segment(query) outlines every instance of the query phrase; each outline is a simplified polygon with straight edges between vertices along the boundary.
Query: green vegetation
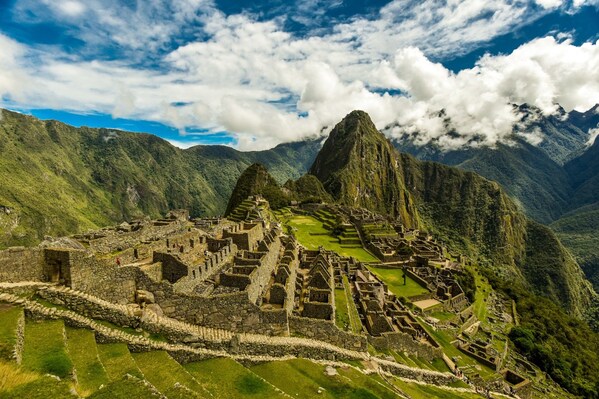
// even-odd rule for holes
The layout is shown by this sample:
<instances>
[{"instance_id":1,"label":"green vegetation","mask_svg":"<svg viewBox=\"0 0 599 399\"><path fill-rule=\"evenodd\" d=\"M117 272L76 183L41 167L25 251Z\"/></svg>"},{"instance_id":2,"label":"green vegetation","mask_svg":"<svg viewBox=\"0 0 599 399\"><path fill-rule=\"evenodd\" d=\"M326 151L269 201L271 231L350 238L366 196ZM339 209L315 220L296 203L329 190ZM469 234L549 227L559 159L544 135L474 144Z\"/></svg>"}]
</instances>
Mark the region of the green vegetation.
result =
<instances>
[{"instance_id":1,"label":"green vegetation","mask_svg":"<svg viewBox=\"0 0 599 399\"><path fill-rule=\"evenodd\" d=\"M68 380L56 380L55 378L48 376L40 376L31 382L25 383L5 392L0 391L0 396L3 399L21 399L25 398L30 399L39 399L58 398L63 399L72 398L74 399L78 397L73 394L72 385Z\"/></svg>"},{"instance_id":2,"label":"green vegetation","mask_svg":"<svg viewBox=\"0 0 599 399\"><path fill-rule=\"evenodd\" d=\"M68 351L76 372L78 389L79 393L83 396L88 396L95 391L102 385L108 383L109 379L99 358L94 332L90 330L81 329L66 328Z\"/></svg>"},{"instance_id":3,"label":"green vegetation","mask_svg":"<svg viewBox=\"0 0 599 399\"><path fill-rule=\"evenodd\" d=\"M250 367L250 369L292 397L307 398L313 397L358 399L395 398L396 396L391 389L383 385L353 369L337 369L338 375L329 376L325 374L325 367L302 359L266 363Z\"/></svg>"},{"instance_id":4,"label":"green vegetation","mask_svg":"<svg viewBox=\"0 0 599 399\"><path fill-rule=\"evenodd\" d=\"M19 307L14 307L6 305L0 304L0 359L11 360L13 357L14 350L17 340L16 332L19 319L23 316L23 309Z\"/></svg>"},{"instance_id":5,"label":"green vegetation","mask_svg":"<svg viewBox=\"0 0 599 399\"><path fill-rule=\"evenodd\" d=\"M586 397L599 397L599 335L591 331L586 324L562 313L554 303L544 298L526 296L516 301L521 324L510 332L509 337L520 351L561 385L572 393Z\"/></svg>"},{"instance_id":6,"label":"green vegetation","mask_svg":"<svg viewBox=\"0 0 599 399\"><path fill-rule=\"evenodd\" d=\"M383 281L387 284L390 291L398 297L403 297L407 298L424 294L429 292L428 288L423 287L418 283L407 275L406 276L406 285L404 285L403 275L403 271L399 269L387 269L370 266L368 268Z\"/></svg>"},{"instance_id":7,"label":"green vegetation","mask_svg":"<svg viewBox=\"0 0 599 399\"><path fill-rule=\"evenodd\" d=\"M71 377L73 365L67 352L64 340L64 325L62 321L45 321L41 322L27 321L25 328L25 339L22 364L28 369L42 373L47 373L63 378Z\"/></svg>"},{"instance_id":8,"label":"green vegetation","mask_svg":"<svg viewBox=\"0 0 599 399\"><path fill-rule=\"evenodd\" d=\"M229 398L244 397L260 399L265 399L283 397L283 395L275 390L272 386L256 375L232 359L224 358L217 358L198 362L196 362L185 365L185 369L199 382L200 382L213 397L218 398Z\"/></svg>"},{"instance_id":9,"label":"green vegetation","mask_svg":"<svg viewBox=\"0 0 599 399\"><path fill-rule=\"evenodd\" d=\"M157 397L156 392L149 387L141 380L134 377L124 377L107 385L93 394L88 398L95 399L126 399L149 398Z\"/></svg>"},{"instance_id":10,"label":"green vegetation","mask_svg":"<svg viewBox=\"0 0 599 399\"><path fill-rule=\"evenodd\" d=\"M335 289L334 296L335 294L335 323L339 329L346 331L350 329L350 320L348 312L348 304L347 299L345 293L345 289Z\"/></svg>"},{"instance_id":11,"label":"green vegetation","mask_svg":"<svg viewBox=\"0 0 599 399\"><path fill-rule=\"evenodd\" d=\"M409 227L417 226L418 215L411 194L407 189L400 171L394 166L395 151L384 135L378 131L368 115L362 111L353 111L334 127L317 156L310 170L322 183L327 192L339 203L355 207L363 207L379 213L401 218L404 224Z\"/></svg>"},{"instance_id":12,"label":"green vegetation","mask_svg":"<svg viewBox=\"0 0 599 399\"><path fill-rule=\"evenodd\" d=\"M121 380L127 373L138 378L144 378L142 373L137 366L130 353L126 344L114 343L116 344L105 344L97 345L98 354L107 374L111 381Z\"/></svg>"},{"instance_id":13,"label":"green vegetation","mask_svg":"<svg viewBox=\"0 0 599 399\"><path fill-rule=\"evenodd\" d=\"M343 247L336 238L329 234L331 232L323 227L323 223L311 216L295 215L282 221L291 228L293 234L300 243L307 248L314 250L321 246L328 250L332 250L344 256L352 257L364 262L374 262L378 261L375 257L361 247Z\"/></svg>"},{"instance_id":14,"label":"green vegetation","mask_svg":"<svg viewBox=\"0 0 599 399\"><path fill-rule=\"evenodd\" d=\"M348 314L350 323L351 331L355 333L361 333L363 329L359 314L354 301L352 297L352 293L349 281L347 275L343 275L342 280L344 288L344 292L346 296L346 300L348 305Z\"/></svg>"},{"instance_id":15,"label":"green vegetation","mask_svg":"<svg viewBox=\"0 0 599 399\"><path fill-rule=\"evenodd\" d=\"M33 117L2 110L0 121L0 148L3 155L0 160L0 179L3 188L0 194L0 205L10 208L10 214L0 211L0 247L35 244L46 235L61 236L116 223L145 214L156 218L173 208L188 208L192 216L222 214L237 180L243 170L253 163L260 162L270 169L274 177L281 183L291 178L299 178L309 167L320 146L318 140L283 144L271 150L252 152L240 152L225 146L197 146L182 151L156 136L106 129L76 128L54 121L41 121Z\"/></svg>"},{"instance_id":16,"label":"green vegetation","mask_svg":"<svg viewBox=\"0 0 599 399\"><path fill-rule=\"evenodd\" d=\"M574 211L563 216L550 225L556 232L562 242L573 254L588 278L594 286L596 291L599 291L599 203L582 207Z\"/></svg>"},{"instance_id":17,"label":"green vegetation","mask_svg":"<svg viewBox=\"0 0 599 399\"><path fill-rule=\"evenodd\" d=\"M202 397L206 392L204 387L200 384L178 363L165 352L161 351L151 351L153 352L134 353L132 355L136 363L142 371L146 379L156 387L161 392L169 397L172 395L181 395L185 391L175 385L179 384L191 390L199 394L198 397Z\"/></svg>"}]
</instances>

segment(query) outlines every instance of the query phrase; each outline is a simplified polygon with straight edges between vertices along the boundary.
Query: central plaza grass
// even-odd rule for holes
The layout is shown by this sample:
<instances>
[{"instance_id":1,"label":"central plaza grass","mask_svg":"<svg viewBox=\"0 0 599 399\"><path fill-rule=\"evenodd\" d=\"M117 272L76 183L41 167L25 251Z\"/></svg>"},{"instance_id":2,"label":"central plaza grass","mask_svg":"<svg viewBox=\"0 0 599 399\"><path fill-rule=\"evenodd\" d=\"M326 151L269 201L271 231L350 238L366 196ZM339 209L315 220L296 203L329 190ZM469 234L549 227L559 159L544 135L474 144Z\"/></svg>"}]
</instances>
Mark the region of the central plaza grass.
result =
<instances>
[{"instance_id":1,"label":"central plaza grass","mask_svg":"<svg viewBox=\"0 0 599 399\"><path fill-rule=\"evenodd\" d=\"M371 271L387 284L392 293L399 297L405 297L407 298L428 293L429 291L414 280L406 275L406 285L404 285L403 276L403 271L399 269L387 269L372 267L368 267Z\"/></svg>"},{"instance_id":2,"label":"central plaza grass","mask_svg":"<svg viewBox=\"0 0 599 399\"><path fill-rule=\"evenodd\" d=\"M314 217L301 215L294 215L283 219L283 223L291 228L294 235L301 245L311 250L315 250L322 246L326 249L334 251L343 256L353 257L360 261L367 262L378 262L378 259L365 250L360 246L342 246L337 238L331 235L330 231L323 227L323 223Z\"/></svg>"}]
</instances>

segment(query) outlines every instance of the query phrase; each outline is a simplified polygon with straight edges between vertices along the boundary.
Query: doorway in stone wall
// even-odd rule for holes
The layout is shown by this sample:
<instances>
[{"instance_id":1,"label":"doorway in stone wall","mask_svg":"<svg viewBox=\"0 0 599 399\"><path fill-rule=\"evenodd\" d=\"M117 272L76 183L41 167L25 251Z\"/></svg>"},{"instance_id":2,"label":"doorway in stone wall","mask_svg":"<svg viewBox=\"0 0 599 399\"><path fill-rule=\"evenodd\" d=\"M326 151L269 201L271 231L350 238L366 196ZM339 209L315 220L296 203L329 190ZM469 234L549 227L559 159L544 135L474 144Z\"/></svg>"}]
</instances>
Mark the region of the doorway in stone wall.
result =
<instances>
[{"instance_id":1,"label":"doorway in stone wall","mask_svg":"<svg viewBox=\"0 0 599 399\"><path fill-rule=\"evenodd\" d=\"M56 260L52 260L54 261L49 262L49 266L50 282L53 283L58 283L61 281L62 277L61 271L62 267L62 262Z\"/></svg>"}]
</instances>

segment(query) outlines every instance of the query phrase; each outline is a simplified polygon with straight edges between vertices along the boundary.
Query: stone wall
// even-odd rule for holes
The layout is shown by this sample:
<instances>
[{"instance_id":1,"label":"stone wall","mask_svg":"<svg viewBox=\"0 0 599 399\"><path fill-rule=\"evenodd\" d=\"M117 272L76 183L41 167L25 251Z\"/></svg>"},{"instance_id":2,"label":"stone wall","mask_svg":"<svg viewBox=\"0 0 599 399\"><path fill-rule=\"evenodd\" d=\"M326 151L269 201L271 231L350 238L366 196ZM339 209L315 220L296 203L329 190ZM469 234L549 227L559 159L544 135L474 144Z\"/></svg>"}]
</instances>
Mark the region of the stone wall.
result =
<instances>
[{"instance_id":1,"label":"stone wall","mask_svg":"<svg viewBox=\"0 0 599 399\"><path fill-rule=\"evenodd\" d=\"M376 348L384 351L390 349L403 351L421 358L431 361L435 358L442 358L443 352L440 348L416 341L411 335L400 332L387 332L389 333L384 333L379 337L368 336L368 341Z\"/></svg>"},{"instance_id":2,"label":"stone wall","mask_svg":"<svg viewBox=\"0 0 599 399\"><path fill-rule=\"evenodd\" d=\"M145 290L153 293L157 304L162 308L165 316L194 324L203 325L238 332L252 332L270 335L279 335L287 333L287 319L286 314L275 315L262 311L258 306L250 302L246 291L209 296L195 296L175 292L173 286L166 282L155 282L140 272L137 282L137 289Z\"/></svg>"},{"instance_id":3,"label":"stone wall","mask_svg":"<svg viewBox=\"0 0 599 399\"><path fill-rule=\"evenodd\" d=\"M231 238L236 245L242 250L255 250L257 243L264 238L264 229L262 223L250 223L242 222L237 225L223 230L222 238Z\"/></svg>"},{"instance_id":4,"label":"stone wall","mask_svg":"<svg viewBox=\"0 0 599 399\"><path fill-rule=\"evenodd\" d=\"M82 252L72 252L70 262L70 274L71 282L69 286L74 289L88 293L111 302L123 304L134 302L136 289L136 280L142 272L137 266L118 266L112 263L111 259L99 259Z\"/></svg>"},{"instance_id":5,"label":"stone wall","mask_svg":"<svg viewBox=\"0 0 599 399\"><path fill-rule=\"evenodd\" d=\"M289 316L289 332L293 335L298 335L327 342L334 345L347 349L359 351L367 351L367 340L365 336L349 333L338 329L332 321L320 320L294 316Z\"/></svg>"},{"instance_id":6,"label":"stone wall","mask_svg":"<svg viewBox=\"0 0 599 399\"><path fill-rule=\"evenodd\" d=\"M36 248L12 247L0 252L0 281L7 282L34 281L49 281L50 277L44 269L44 254L42 249Z\"/></svg>"},{"instance_id":7,"label":"stone wall","mask_svg":"<svg viewBox=\"0 0 599 399\"><path fill-rule=\"evenodd\" d=\"M153 252L153 263L162 263L162 279L168 280L169 282L174 283L183 277L188 275L188 269L187 265L180 260L177 256L169 253L159 252Z\"/></svg>"},{"instance_id":8,"label":"stone wall","mask_svg":"<svg viewBox=\"0 0 599 399\"><path fill-rule=\"evenodd\" d=\"M251 283L247 288L248 298L253 303L257 303L262 296L269 282L277 264L278 259L280 252L281 244L280 240L277 236L268 246L269 250L264 257L261 258L260 266L251 274Z\"/></svg>"}]
</instances>

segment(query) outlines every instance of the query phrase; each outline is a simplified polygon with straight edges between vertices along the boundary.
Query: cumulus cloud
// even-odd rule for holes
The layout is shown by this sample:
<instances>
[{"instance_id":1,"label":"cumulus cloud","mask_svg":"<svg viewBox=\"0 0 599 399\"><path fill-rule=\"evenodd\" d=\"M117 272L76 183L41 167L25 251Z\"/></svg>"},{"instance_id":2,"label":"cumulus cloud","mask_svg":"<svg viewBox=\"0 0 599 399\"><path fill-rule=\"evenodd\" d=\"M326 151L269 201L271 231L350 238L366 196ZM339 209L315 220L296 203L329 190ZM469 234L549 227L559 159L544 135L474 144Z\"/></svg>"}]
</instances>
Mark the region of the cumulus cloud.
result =
<instances>
[{"instance_id":1,"label":"cumulus cloud","mask_svg":"<svg viewBox=\"0 0 599 399\"><path fill-rule=\"evenodd\" d=\"M543 38L524 44L510 54L482 57L475 67L455 74L431 59L471 50L481 43L533 19L528 2L470 0L445 3L432 0L388 3L374 19L356 19L337 26L325 35L299 38L283 30L277 20L259 22L247 14L226 16L214 9L211 1L187 0L165 4L164 0L141 2L131 9L124 5L101 7L91 0L79 11L72 0L71 15L85 13L90 32L80 32L82 39L91 46L104 40L110 40L134 53L139 49L152 52L175 40L178 24L200 20L202 38L181 44L163 54L155 52L161 68L139 66L136 59L88 60L28 47L0 35L0 93L29 108L53 108L81 112L105 112L114 116L164 122L189 135L189 130L226 131L234 135L240 149L259 149L325 132L352 109L362 109L369 113L378 127L392 137L412 136L420 144L434 140L447 149L468 145L490 145L509 140L513 126L519 119L511 104L527 102L548 114L554 112L556 102L568 109L585 110L599 101L599 45L594 42L575 47L568 39ZM543 138L530 131L524 138L533 144ZM58 3L44 0L44 4L59 14ZM168 18L163 15L166 9L173 13Z\"/></svg>"},{"instance_id":2,"label":"cumulus cloud","mask_svg":"<svg viewBox=\"0 0 599 399\"><path fill-rule=\"evenodd\" d=\"M463 70L453 75L441 65L432 63L417 49L409 48L398 51L393 64L399 83L397 87L407 93L412 103L417 105L421 112L400 114L397 120L401 126L390 130L389 134L395 137L402 137L407 134L419 134L413 139L422 144L439 139L442 146L453 148L465 145L494 145L498 142L507 141L512 133L512 128L519 118L511 105L525 103L539 107L544 114L554 114L558 103L568 110L587 110L599 100L599 44L586 43L581 46L574 46L570 41L558 42L550 36L524 44L509 55L492 56L488 55L482 57L474 68ZM537 134L529 133L525 138L534 145L542 138ZM450 123L449 128L455 130L451 136L445 135L447 128L441 124Z\"/></svg>"}]
</instances>

